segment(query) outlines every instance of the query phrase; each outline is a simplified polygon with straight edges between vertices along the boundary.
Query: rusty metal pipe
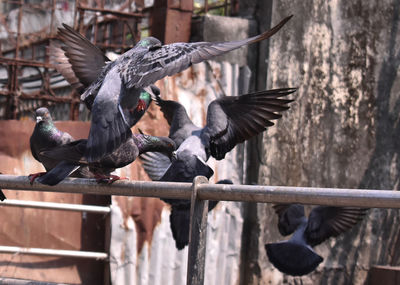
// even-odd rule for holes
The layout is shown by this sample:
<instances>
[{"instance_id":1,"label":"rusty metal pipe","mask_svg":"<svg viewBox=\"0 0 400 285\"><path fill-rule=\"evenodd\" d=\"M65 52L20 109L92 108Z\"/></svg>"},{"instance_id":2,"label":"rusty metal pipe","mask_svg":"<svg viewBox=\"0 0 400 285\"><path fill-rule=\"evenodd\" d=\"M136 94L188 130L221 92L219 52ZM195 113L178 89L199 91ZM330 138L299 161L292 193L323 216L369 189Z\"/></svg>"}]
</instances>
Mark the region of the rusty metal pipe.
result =
<instances>
[{"instance_id":1,"label":"rusty metal pipe","mask_svg":"<svg viewBox=\"0 0 400 285\"><path fill-rule=\"evenodd\" d=\"M348 206L372 208L400 208L400 192L388 190L347 189L327 188L293 187L277 186L224 185L221 184L206 184L198 186L198 196L200 199L215 200L238 201L272 203L294 203L324 205L339 206ZM154 197L167 198L190 199L192 183L164 182L134 181L118 181L111 185L98 184L94 179L69 178L55 186L47 186L35 182L31 187L27 176L0 175L0 189L11 189L37 191L78 193L131 196Z\"/></svg>"}]
</instances>

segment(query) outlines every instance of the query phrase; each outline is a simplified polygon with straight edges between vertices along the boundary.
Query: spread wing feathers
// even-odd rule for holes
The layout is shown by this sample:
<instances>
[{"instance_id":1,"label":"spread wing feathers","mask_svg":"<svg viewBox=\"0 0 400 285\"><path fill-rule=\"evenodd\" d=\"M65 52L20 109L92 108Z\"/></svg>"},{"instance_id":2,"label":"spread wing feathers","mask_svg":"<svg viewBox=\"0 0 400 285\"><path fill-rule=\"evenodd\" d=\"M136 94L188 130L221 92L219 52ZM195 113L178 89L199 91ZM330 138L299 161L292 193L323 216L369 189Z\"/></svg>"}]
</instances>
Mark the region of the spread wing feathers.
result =
<instances>
[{"instance_id":1,"label":"spread wing feathers","mask_svg":"<svg viewBox=\"0 0 400 285\"><path fill-rule=\"evenodd\" d=\"M165 173L171 164L171 162L168 156L162 153L158 152L148 152L141 155L140 158L142 162L142 165L145 171L148 175L153 181L157 181L161 179L161 178Z\"/></svg>"},{"instance_id":2,"label":"spread wing feathers","mask_svg":"<svg viewBox=\"0 0 400 285\"><path fill-rule=\"evenodd\" d=\"M50 55L50 61L54 66L57 71L63 76L72 87L78 90L78 92L82 92L85 87L79 80L76 76L68 59L65 54L64 50L61 49L60 45L53 41L52 41L48 47L49 57Z\"/></svg>"},{"instance_id":3,"label":"spread wing feathers","mask_svg":"<svg viewBox=\"0 0 400 285\"><path fill-rule=\"evenodd\" d=\"M63 23L63 28L58 28L58 36L66 46L61 47L65 52L65 56L67 57L76 76L83 85L87 87L97 79L101 73L103 68L109 60L100 49L93 44L85 37L71 27Z\"/></svg>"},{"instance_id":4,"label":"spread wing feathers","mask_svg":"<svg viewBox=\"0 0 400 285\"><path fill-rule=\"evenodd\" d=\"M350 229L363 219L367 210L362 208L344 207L336 207L318 206L311 211L305 232L305 236L308 243L312 246L318 245L330 237L335 237L349 230Z\"/></svg>"},{"instance_id":5,"label":"spread wing feathers","mask_svg":"<svg viewBox=\"0 0 400 285\"><path fill-rule=\"evenodd\" d=\"M81 139L66 144L42 151L39 153L40 155L54 160L61 161L66 161L74 163L83 164L88 164L87 160L83 157L86 147L87 139Z\"/></svg>"},{"instance_id":6,"label":"spread wing feathers","mask_svg":"<svg viewBox=\"0 0 400 285\"><path fill-rule=\"evenodd\" d=\"M260 41L268 38L275 34L292 16L288 16L277 25L271 29L257 36L242 40L229 42L212 43L210 42L184 43L176 43L163 46L147 53L139 62L135 61L126 61L123 74L124 82L130 87L143 87L153 83L166 76L172 75L184 70L193 64L204 61L238 48L242 46Z\"/></svg>"},{"instance_id":7,"label":"spread wing feathers","mask_svg":"<svg viewBox=\"0 0 400 285\"><path fill-rule=\"evenodd\" d=\"M281 235L286 236L292 234L301 224L305 217L304 206L299 204L277 204L273 206L275 212L278 216L278 228Z\"/></svg>"},{"instance_id":8,"label":"spread wing feathers","mask_svg":"<svg viewBox=\"0 0 400 285\"><path fill-rule=\"evenodd\" d=\"M159 105L162 112L165 118L170 126L170 130L169 137L176 143L177 149L183 141L190 136L191 136L193 131L201 129L192 123L184 107L179 103L175 101L168 100L164 100L157 94L154 99L155 99L157 105Z\"/></svg>"},{"instance_id":9,"label":"spread wing feathers","mask_svg":"<svg viewBox=\"0 0 400 285\"><path fill-rule=\"evenodd\" d=\"M219 160L224 158L226 153L233 149L235 145L244 141L264 131L274 124L270 121L282 117L279 113L289 109L288 104L294 100L279 98L288 95L296 91L296 88L284 88L258 92L239 96L226 96L213 101L208 107L207 118L207 125L204 130L203 134L205 135L204 140L209 140L209 150L212 156Z\"/></svg>"}]
</instances>

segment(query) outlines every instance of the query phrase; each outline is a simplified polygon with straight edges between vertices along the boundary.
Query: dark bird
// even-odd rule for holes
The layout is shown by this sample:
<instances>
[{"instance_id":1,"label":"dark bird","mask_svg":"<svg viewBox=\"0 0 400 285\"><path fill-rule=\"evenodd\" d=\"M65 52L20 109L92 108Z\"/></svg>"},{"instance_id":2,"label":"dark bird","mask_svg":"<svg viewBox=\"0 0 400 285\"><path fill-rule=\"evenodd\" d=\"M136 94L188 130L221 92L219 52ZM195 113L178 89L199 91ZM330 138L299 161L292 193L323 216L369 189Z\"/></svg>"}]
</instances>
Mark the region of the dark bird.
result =
<instances>
[{"instance_id":1,"label":"dark bird","mask_svg":"<svg viewBox=\"0 0 400 285\"><path fill-rule=\"evenodd\" d=\"M84 155L87 144L87 139L82 139L41 152L39 154L43 157L54 159L61 162L44 175L39 178L38 182L48 185L56 185L78 169L85 168L89 168L90 172L83 177L89 178L93 177L101 181L107 181L109 184L121 178L110 174L114 170L125 166L133 162L139 155L149 151L154 151L164 153L167 157L172 156L175 149L175 143L167 137L159 137L142 134L134 134L110 154L95 162L88 162Z\"/></svg>"},{"instance_id":2,"label":"dark bird","mask_svg":"<svg viewBox=\"0 0 400 285\"><path fill-rule=\"evenodd\" d=\"M312 209L307 220L304 213L304 206L299 204L279 204L274 206L275 211L278 216L278 228L280 233L284 236L293 234L289 240L275 243L270 243L265 245L266 252L271 263L279 270L284 273L295 276L300 276L305 275L313 271L324 259L311 248L317 245L332 237L336 237L349 230L365 217L366 209L347 207L318 206Z\"/></svg>"},{"instance_id":3,"label":"dark bird","mask_svg":"<svg viewBox=\"0 0 400 285\"><path fill-rule=\"evenodd\" d=\"M36 123L35 127L32 134L30 138L30 144L31 152L33 156L37 161L41 162L47 171L51 170L51 169L57 165L59 161L43 156L42 156L40 152L46 150L69 143L74 140L70 134L61 131L57 129L53 122L52 118L48 109L43 107L37 109L35 113ZM35 179L45 174L47 172L42 172L29 175L31 184L32 184Z\"/></svg>"},{"instance_id":4,"label":"dark bird","mask_svg":"<svg viewBox=\"0 0 400 285\"><path fill-rule=\"evenodd\" d=\"M143 39L113 62L106 63L102 68L92 56L88 66L85 58L88 53L98 53L92 48L89 52L85 44L81 44L82 39L74 39L75 43L71 49L66 49L66 55L76 75L84 81L85 75L90 85L81 96L81 100L85 102L93 102L92 111L92 122L85 153L89 162L95 161L114 150L129 137L133 122L131 114L133 110L143 108L139 99L139 95L144 90L151 93L149 86L165 76L169 76L184 70L193 64L201 62L248 44L254 43L268 38L277 32L292 16L288 16L272 29L254 37L239 41L216 43L203 42L191 43L175 43L163 46L160 41L151 37ZM72 30L69 26L64 25L65 30ZM104 62L104 58L99 58L99 62ZM97 79L93 80L94 75L98 75ZM101 68L101 74L97 73Z\"/></svg>"},{"instance_id":5,"label":"dark bird","mask_svg":"<svg viewBox=\"0 0 400 285\"><path fill-rule=\"evenodd\" d=\"M1 188L0 191L0 200L3 201L7 198L6 197ZM1 171L0 174L2 174Z\"/></svg>"},{"instance_id":6,"label":"dark bird","mask_svg":"<svg viewBox=\"0 0 400 285\"><path fill-rule=\"evenodd\" d=\"M170 126L169 137L174 140L178 148L172 161L167 157L159 153L147 153L141 157L145 171L152 180L179 182L192 182L196 176L201 175L209 178L213 175L213 171L206 163L210 155L219 160L224 158L226 153L233 149L236 144L241 143L262 132L274 124L270 121L282 117L279 113L289 109L288 104L294 100L280 98L295 92L295 88L286 88L259 92L238 96L225 96L215 100L208 105L207 118L207 125L203 128L197 127L190 119L184 107L176 101L164 100L158 96L154 97ZM188 244L188 224L179 222L186 219L188 221L190 206L190 200L162 199L172 206L170 221L177 248L181 249ZM184 234L178 237L175 233L179 227L187 227L180 230ZM178 219L178 214L183 216Z\"/></svg>"}]
</instances>

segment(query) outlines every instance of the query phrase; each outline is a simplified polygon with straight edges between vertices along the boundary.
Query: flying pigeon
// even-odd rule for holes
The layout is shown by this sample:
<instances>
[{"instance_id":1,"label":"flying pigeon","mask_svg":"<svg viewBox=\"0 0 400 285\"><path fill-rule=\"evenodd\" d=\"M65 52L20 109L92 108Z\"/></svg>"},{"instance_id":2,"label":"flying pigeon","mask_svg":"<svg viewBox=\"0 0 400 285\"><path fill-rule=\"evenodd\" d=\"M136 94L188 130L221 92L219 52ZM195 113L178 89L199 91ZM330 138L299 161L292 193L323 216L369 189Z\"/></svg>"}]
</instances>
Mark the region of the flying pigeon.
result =
<instances>
[{"instance_id":1,"label":"flying pigeon","mask_svg":"<svg viewBox=\"0 0 400 285\"><path fill-rule=\"evenodd\" d=\"M81 96L81 100L85 102L93 102L92 111L92 122L87 144L86 156L89 162L95 161L114 150L130 136L132 124L131 111L144 108L139 100L139 94L145 90L150 93L149 86L165 76L169 76L184 70L193 64L201 62L248 44L254 43L268 38L277 32L292 16L284 19L276 26L260 35L239 41L216 43L205 42L189 43L175 43L163 46L160 41L152 37L143 39L116 60L101 67L91 54L91 58L86 65L86 55L91 52L98 54L93 48L89 51L85 49L86 45L80 43L79 38L73 47L75 54L70 50L66 49L66 54L73 69L78 78L87 78L90 85ZM73 29L64 24L66 30ZM99 62L105 62L103 57ZM92 79L97 75L97 79ZM101 69L100 74L97 72Z\"/></svg>"},{"instance_id":2,"label":"flying pigeon","mask_svg":"<svg viewBox=\"0 0 400 285\"><path fill-rule=\"evenodd\" d=\"M176 101L164 100L159 96L154 97L170 126L169 136L176 144L178 148L172 161L162 153L147 153L141 157L145 171L152 180L176 182L192 182L196 176L201 175L209 178L213 175L213 171L206 163L210 155L219 160L224 158L227 152L233 149L236 144L241 143L262 132L268 127L273 125L272 120L280 118L282 112L289 109L288 104L294 100L280 98L295 92L296 88L284 88L237 96L225 96L215 100L208 105L207 120L207 125L203 128L198 127L192 123L184 107ZM173 206L170 218L173 233L182 225L173 221L188 219L190 204L189 200L167 199L162 199ZM184 235L178 239L174 236L177 248L181 249L189 242L186 228L181 230ZM179 219L173 214L179 212L186 216Z\"/></svg>"},{"instance_id":3,"label":"flying pigeon","mask_svg":"<svg viewBox=\"0 0 400 285\"><path fill-rule=\"evenodd\" d=\"M51 170L51 169L57 165L59 161L46 157L42 156L40 153L41 151L51 149L51 148L72 142L74 140L70 134L61 131L57 129L53 122L52 118L48 109L44 107L36 109L35 115L36 119L36 124L32 134L30 138L30 144L31 152L33 156L37 161L41 162L47 171ZM30 180L31 185L35 179L45 174L47 172L42 172L29 175Z\"/></svg>"},{"instance_id":4,"label":"flying pigeon","mask_svg":"<svg viewBox=\"0 0 400 285\"><path fill-rule=\"evenodd\" d=\"M48 48L50 60L56 69L67 81L67 82L81 94L100 76L103 70L111 61L98 47L93 44L85 37L67 25L63 27L58 28L58 37L62 42L64 46L61 46L53 40ZM142 96L149 93L142 91L140 94L138 106L140 106L135 111L139 112L148 108L149 100L142 100ZM88 109L91 110L95 96L90 96L83 101ZM150 85L150 89L148 91L159 93L159 89L154 85ZM138 121L134 114L131 127ZM128 112L132 113L132 107Z\"/></svg>"},{"instance_id":5,"label":"flying pigeon","mask_svg":"<svg viewBox=\"0 0 400 285\"><path fill-rule=\"evenodd\" d=\"M300 276L308 274L314 270L324 259L311 248L334 236L335 237L349 230L363 218L367 210L362 208L344 207L318 206L312 209L307 220L304 213L304 206L299 204L280 204L273 206L278 216L278 228L280 233L284 236L293 234L289 240L275 243L270 243L265 245L266 252L271 263L279 270L284 273L295 276Z\"/></svg>"},{"instance_id":6,"label":"flying pigeon","mask_svg":"<svg viewBox=\"0 0 400 285\"><path fill-rule=\"evenodd\" d=\"M110 174L114 170L125 166L131 163L136 159L138 155L142 154L148 151L154 151L164 153L168 156L171 156L175 150L175 143L167 137L159 137L142 134L133 134L113 152L96 162L88 162L84 155L87 143L87 139L82 139L47 150L40 152L40 156L60 161L60 163L44 175L39 178L38 182L48 185L56 185L74 172L82 167L88 167L92 175L85 175L86 178L94 177L101 181L107 181L109 184L121 178Z\"/></svg>"}]
</instances>

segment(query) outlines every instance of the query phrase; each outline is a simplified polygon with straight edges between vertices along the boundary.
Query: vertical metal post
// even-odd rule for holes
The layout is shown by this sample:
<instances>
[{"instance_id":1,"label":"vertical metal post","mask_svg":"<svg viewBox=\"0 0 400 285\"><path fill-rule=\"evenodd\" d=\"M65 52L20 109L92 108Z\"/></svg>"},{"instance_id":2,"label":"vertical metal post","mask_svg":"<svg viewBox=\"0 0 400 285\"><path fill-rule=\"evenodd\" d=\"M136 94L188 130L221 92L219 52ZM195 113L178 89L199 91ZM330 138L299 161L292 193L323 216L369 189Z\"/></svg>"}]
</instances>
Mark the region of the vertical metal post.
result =
<instances>
[{"instance_id":1,"label":"vertical metal post","mask_svg":"<svg viewBox=\"0 0 400 285\"><path fill-rule=\"evenodd\" d=\"M208 182L207 178L203 176L196 176L193 182L191 199L190 222L189 244L188 259L187 282L188 285L200 285L204 284L205 255L206 249L207 221L208 213L208 200L199 200L197 194L197 186L200 184L207 184Z\"/></svg>"}]
</instances>

